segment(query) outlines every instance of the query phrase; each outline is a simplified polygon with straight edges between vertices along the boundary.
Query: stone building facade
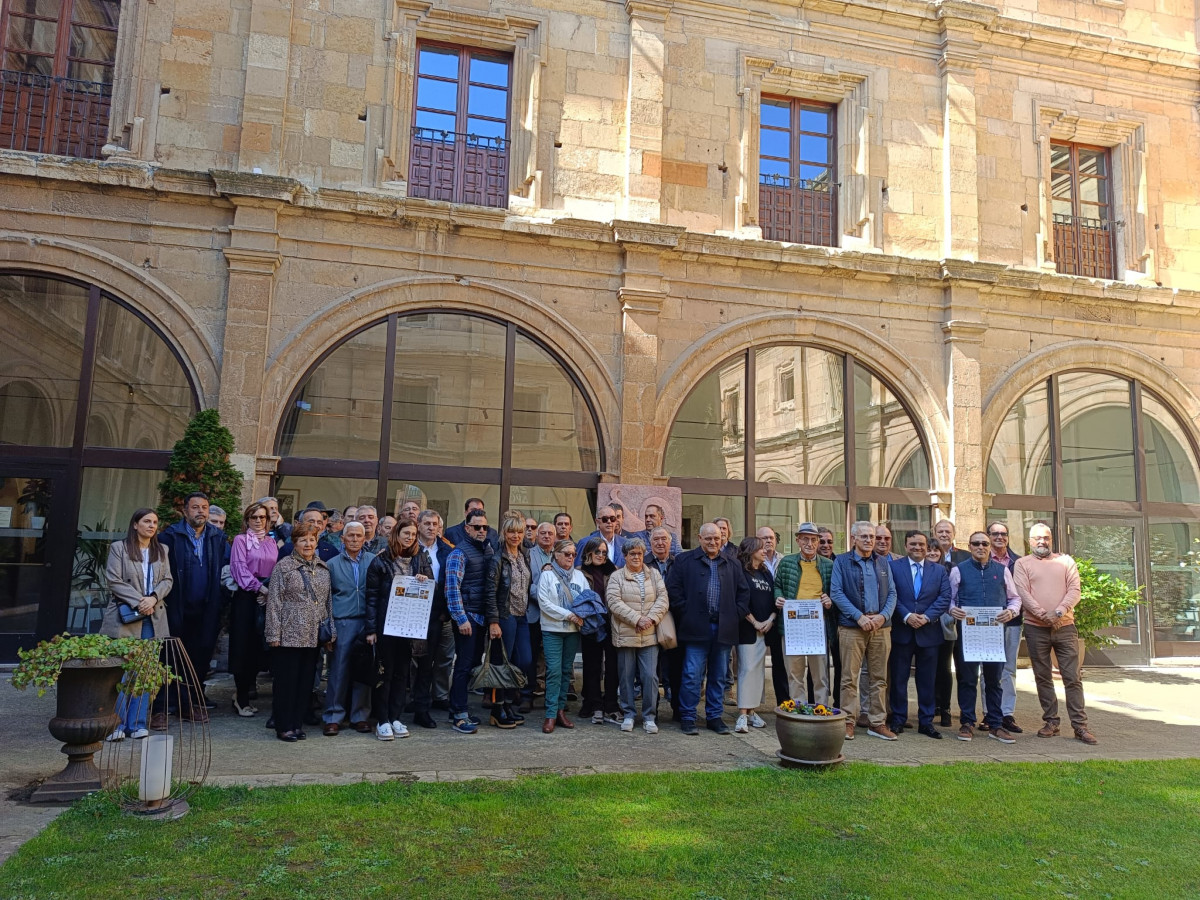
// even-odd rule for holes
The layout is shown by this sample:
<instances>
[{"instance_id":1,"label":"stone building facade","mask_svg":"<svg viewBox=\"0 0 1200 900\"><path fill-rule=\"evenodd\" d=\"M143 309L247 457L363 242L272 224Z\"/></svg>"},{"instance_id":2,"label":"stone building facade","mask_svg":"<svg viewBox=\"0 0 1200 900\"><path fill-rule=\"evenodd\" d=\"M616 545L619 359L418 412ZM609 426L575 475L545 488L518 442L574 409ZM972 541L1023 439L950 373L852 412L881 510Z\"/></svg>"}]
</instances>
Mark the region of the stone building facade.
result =
<instances>
[{"instance_id":1,"label":"stone building facade","mask_svg":"<svg viewBox=\"0 0 1200 900\"><path fill-rule=\"evenodd\" d=\"M0 617L8 645L94 622L99 586L67 575L71 528L98 540L123 529L133 508L148 504L184 412L215 405L234 434L249 497L276 491L290 505L420 497L456 521L465 497L483 495L490 510L571 508L582 535L598 481L675 485L683 491L684 534L715 513L789 534L806 517L843 531L857 517L887 520L899 531L951 516L963 533L998 518L1018 537L1036 519L1053 523L1060 545L1102 559L1112 572L1148 585L1149 605L1121 631L1117 661L1196 654L1200 612L1190 550L1200 534L1200 378L1194 333L1200 301L1200 72L1195 5L1178 0L1017 0L999 6L958 0L755 0L310 0L1 0L0 299L5 309L0 390L0 495L0 539L8 541ZM100 326L125 315L129 335Z\"/></svg>"}]
</instances>

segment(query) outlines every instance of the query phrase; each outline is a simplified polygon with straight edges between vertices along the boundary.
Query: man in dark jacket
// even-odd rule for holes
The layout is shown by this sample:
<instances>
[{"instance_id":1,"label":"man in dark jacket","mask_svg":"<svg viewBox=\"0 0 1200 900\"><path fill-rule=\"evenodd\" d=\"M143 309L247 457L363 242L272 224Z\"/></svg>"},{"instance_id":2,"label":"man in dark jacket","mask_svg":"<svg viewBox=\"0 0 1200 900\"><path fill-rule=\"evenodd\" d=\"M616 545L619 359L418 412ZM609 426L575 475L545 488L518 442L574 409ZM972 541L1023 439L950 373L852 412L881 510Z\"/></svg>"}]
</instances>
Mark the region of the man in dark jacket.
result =
<instances>
[{"instance_id":1,"label":"man in dark jacket","mask_svg":"<svg viewBox=\"0 0 1200 900\"><path fill-rule=\"evenodd\" d=\"M463 522L445 529L444 538L452 545L456 547L469 537L474 536L470 530L468 524L471 511L477 511L486 515L484 501L476 497L472 497L465 502L464 509L465 516ZM495 552L499 549L499 539L498 532L493 528L489 527L485 538Z\"/></svg>"},{"instance_id":2,"label":"man in dark jacket","mask_svg":"<svg viewBox=\"0 0 1200 900\"><path fill-rule=\"evenodd\" d=\"M327 563L342 551L335 545L322 533L318 539L317 554L322 561ZM325 515L323 511L314 507L306 509L301 515L300 522L308 521L315 524L320 528L324 528ZM293 554L294 544L289 540L280 547L278 559L282 560Z\"/></svg>"},{"instance_id":3,"label":"man in dark jacket","mask_svg":"<svg viewBox=\"0 0 1200 900\"><path fill-rule=\"evenodd\" d=\"M170 568L175 583L165 600L170 633L181 640L195 673L196 681L186 685L192 700L177 711L182 715L190 715L195 722L208 722L208 703L204 695L204 681L207 677L219 630L224 595L220 576L225 557L225 534L208 522L210 505L206 494L195 492L184 499L183 520L170 526L159 535L159 541L168 548ZM176 691L168 690L159 695L164 698L151 721L152 730L166 730L166 716L162 704L167 696L178 697Z\"/></svg>"},{"instance_id":4,"label":"man in dark jacket","mask_svg":"<svg viewBox=\"0 0 1200 900\"><path fill-rule=\"evenodd\" d=\"M486 539L489 528L486 516L481 509L467 512L465 523L468 535L449 555L446 560L445 591L448 609L456 628L456 655L450 695L450 706L454 731L465 734L475 733L479 723L468 714L468 685L471 671L482 658L487 638L501 639L496 592L496 573L499 563L499 555Z\"/></svg>"},{"instance_id":5,"label":"man in dark jacket","mask_svg":"<svg viewBox=\"0 0 1200 900\"><path fill-rule=\"evenodd\" d=\"M944 566L926 561L927 539L923 531L911 530L904 535L907 558L890 562L897 600L892 622L892 646L889 661L890 695L889 703L893 732L902 733L908 722L908 685L915 658L919 733L939 740L943 736L933 727L938 649L944 641L940 618L949 608L950 596L949 577Z\"/></svg>"},{"instance_id":6,"label":"man in dark jacket","mask_svg":"<svg viewBox=\"0 0 1200 900\"><path fill-rule=\"evenodd\" d=\"M667 576L666 584L679 642L684 650L683 676L680 691L679 713L683 734L697 735L696 710L700 696L700 686L706 675L705 710L707 728L719 734L732 733L721 717L732 646L738 641L738 624L749 611L749 588L742 567L722 554L722 533L716 524L707 523L700 527L700 548L677 555Z\"/></svg>"},{"instance_id":7,"label":"man in dark jacket","mask_svg":"<svg viewBox=\"0 0 1200 900\"><path fill-rule=\"evenodd\" d=\"M445 590L448 558L453 551L449 544L439 538L442 522L440 514L431 508L418 513L417 522L419 548L418 553L426 558L436 585L427 640L426 657L417 657L412 692L415 724L427 728L435 728L436 724L430 712L436 693L443 702L441 708L448 708L455 649L454 631L447 607Z\"/></svg>"}]
</instances>

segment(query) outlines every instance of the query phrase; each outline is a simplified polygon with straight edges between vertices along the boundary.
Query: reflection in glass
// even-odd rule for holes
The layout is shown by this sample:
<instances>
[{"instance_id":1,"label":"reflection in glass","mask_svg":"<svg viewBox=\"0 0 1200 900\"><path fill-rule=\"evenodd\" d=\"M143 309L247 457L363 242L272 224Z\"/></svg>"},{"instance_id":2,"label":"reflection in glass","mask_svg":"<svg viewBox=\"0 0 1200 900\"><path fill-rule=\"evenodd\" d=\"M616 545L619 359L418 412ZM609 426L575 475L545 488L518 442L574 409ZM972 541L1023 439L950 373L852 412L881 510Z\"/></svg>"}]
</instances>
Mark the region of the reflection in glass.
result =
<instances>
[{"instance_id":1,"label":"reflection in glass","mask_svg":"<svg viewBox=\"0 0 1200 900\"><path fill-rule=\"evenodd\" d=\"M1148 532L1153 619L1155 656L1196 656L1200 641L1200 522L1162 519L1151 519Z\"/></svg>"},{"instance_id":2,"label":"reflection in glass","mask_svg":"<svg viewBox=\"0 0 1200 900\"><path fill-rule=\"evenodd\" d=\"M280 448L281 455L301 457L369 460L378 459L382 409L384 368L387 331L386 323L380 323L350 338L336 348L310 376L288 412Z\"/></svg>"},{"instance_id":3,"label":"reflection in glass","mask_svg":"<svg viewBox=\"0 0 1200 900\"><path fill-rule=\"evenodd\" d=\"M766 526L772 527L779 536L778 552L785 555L798 552L795 536L796 529L802 522L811 522L816 525L830 528L835 536L835 552L844 552L847 548L845 517L846 503L839 501L812 500L785 498L760 498L756 499L755 521L757 529Z\"/></svg>"},{"instance_id":4,"label":"reflection in glass","mask_svg":"<svg viewBox=\"0 0 1200 900\"><path fill-rule=\"evenodd\" d=\"M855 445L856 480L859 485L896 486L901 475L909 482L908 487L928 488L930 484L928 464L915 427L899 400L880 380L858 363L854 363Z\"/></svg>"},{"instance_id":5,"label":"reflection in glass","mask_svg":"<svg viewBox=\"0 0 1200 900\"><path fill-rule=\"evenodd\" d=\"M1134 469L1133 427L1131 413L1130 382L1117 377L1094 372L1075 372L1059 376L1059 400L1061 408L1063 483L1065 495L1072 498L1107 500L1136 500Z\"/></svg>"},{"instance_id":6,"label":"reflection in glass","mask_svg":"<svg viewBox=\"0 0 1200 900\"><path fill-rule=\"evenodd\" d=\"M0 443L61 447L73 444L88 299L88 289L59 281L34 276L0 275L0 319L5 325L0 331Z\"/></svg>"},{"instance_id":7,"label":"reflection in glass","mask_svg":"<svg viewBox=\"0 0 1200 900\"><path fill-rule=\"evenodd\" d=\"M757 480L791 484L844 484L843 359L838 355L805 346L775 346L756 351L755 420L755 476Z\"/></svg>"},{"instance_id":8,"label":"reflection in glass","mask_svg":"<svg viewBox=\"0 0 1200 900\"><path fill-rule=\"evenodd\" d=\"M1047 511L1008 510L989 508L986 513L985 527L990 527L992 523L999 522L1006 526L1009 533L1009 548L1018 555L1027 555L1031 549L1028 540L1029 531L1036 524L1048 525L1052 530L1056 527L1054 513ZM966 548L968 535L964 533L956 535L956 545Z\"/></svg>"},{"instance_id":9,"label":"reflection in glass","mask_svg":"<svg viewBox=\"0 0 1200 900\"><path fill-rule=\"evenodd\" d=\"M1200 477L1186 434L1173 413L1155 397L1143 390L1141 394L1142 422L1147 478L1146 499L1150 501L1200 503Z\"/></svg>"},{"instance_id":10,"label":"reflection in glass","mask_svg":"<svg viewBox=\"0 0 1200 900\"><path fill-rule=\"evenodd\" d=\"M532 340L518 333L515 346L516 353L512 418L512 464L515 468L594 472L599 469L599 443L590 411L581 392L556 359Z\"/></svg>"},{"instance_id":11,"label":"reflection in glass","mask_svg":"<svg viewBox=\"0 0 1200 900\"><path fill-rule=\"evenodd\" d=\"M909 530L920 530L928 534L932 529L931 510L929 506L916 506L908 504L893 504L873 502L861 502L856 505L856 520L863 520L886 525L893 533L893 553L904 554L904 535Z\"/></svg>"},{"instance_id":12,"label":"reflection in glass","mask_svg":"<svg viewBox=\"0 0 1200 900\"><path fill-rule=\"evenodd\" d=\"M732 540L735 545L745 536L745 498L737 496L682 494L682 523L679 536L682 547L686 549L699 547L699 528L707 522L712 522L715 517L721 516L729 519L732 527ZM577 526L575 537L581 536Z\"/></svg>"},{"instance_id":13,"label":"reflection in glass","mask_svg":"<svg viewBox=\"0 0 1200 900\"><path fill-rule=\"evenodd\" d=\"M1075 519L1069 522L1071 533L1071 554L1077 559L1091 559L1099 574L1122 580L1132 587L1139 587L1136 559L1136 542L1135 527L1130 525ZM1141 638L1138 615L1135 607L1127 616L1123 625L1100 632L1115 638L1119 644L1140 644Z\"/></svg>"},{"instance_id":14,"label":"reflection in glass","mask_svg":"<svg viewBox=\"0 0 1200 900\"><path fill-rule=\"evenodd\" d=\"M556 488L535 486L513 485L510 490L510 507L540 522L552 522L558 512L567 512L572 518L572 534L575 539L582 539L596 527L593 516L596 491L576 488Z\"/></svg>"},{"instance_id":15,"label":"reflection in glass","mask_svg":"<svg viewBox=\"0 0 1200 900\"><path fill-rule=\"evenodd\" d=\"M331 477L284 475L277 478L274 494L278 500L281 514L289 524L310 502L319 500L329 508L343 509L348 506L377 505L377 482L373 479L362 479ZM380 519L387 513L384 509L377 509Z\"/></svg>"},{"instance_id":16,"label":"reflection in glass","mask_svg":"<svg viewBox=\"0 0 1200 900\"><path fill-rule=\"evenodd\" d=\"M395 516L404 502L411 499L421 504L422 508L435 510L443 517L443 531L464 521L466 501L471 498L483 499L490 526L498 528L503 510L499 509L499 487L495 485L431 482L413 482L393 480L388 482L388 491L385 510L380 509L380 515L389 514Z\"/></svg>"},{"instance_id":17,"label":"reflection in glass","mask_svg":"<svg viewBox=\"0 0 1200 900\"><path fill-rule=\"evenodd\" d=\"M161 337L140 318L117 302L104 301L100 312L89 422L85 443L91 446L168 450L181 438L195 407L188 379L177 358Z\"/></svg>"},{"instance_id":18,"label":"reflection in glass","mask_svg":"<svg viewBox=\"0 0 1200 900\"><path fill-rule=\"evenodd\" d=\"M987 491L993 493L1051 495L1053 491L1051 479L1053 464L1050 446L1050 427L1048 393L1048 383L1043 382L1031 389L1007 412L992 447L988 470Z\"/></svg>"},{"instance_id":19,"label":"reflection in glass","mask_svg":"<svg viewBox=\"0 0 1200 900\"><path fill-rule=\"evenodd\" d=\"M0 633L33 633L36 629L39 604L42 600L47 572L46 563L48 518L55 487L54 480L47 478L0 477Z\"/></svg>"},{"instance_id":20,"label":"reflection in glass","mask_svg":"<svg viewBox=\"0 0 1200 900\"><path fill-rule=\"evenodd\" d=\"M476 317L438 313L400 318L398 326L391 431L391 460L398 463L493 467L500 465L503 423L506 328L500 324Z\"/></svg>"},{"instance_id":21,"label":"reflection in glass","mask_svg":"<svg viewBox=\"0 0 1200 900\"><path fill-rule=\"evenodd\" d=\"M674 421L667 442L664 471L671 476L744 479L744 407L745 359L739 356L704 377L687 398Z\"/></svg>"}]
</instances>

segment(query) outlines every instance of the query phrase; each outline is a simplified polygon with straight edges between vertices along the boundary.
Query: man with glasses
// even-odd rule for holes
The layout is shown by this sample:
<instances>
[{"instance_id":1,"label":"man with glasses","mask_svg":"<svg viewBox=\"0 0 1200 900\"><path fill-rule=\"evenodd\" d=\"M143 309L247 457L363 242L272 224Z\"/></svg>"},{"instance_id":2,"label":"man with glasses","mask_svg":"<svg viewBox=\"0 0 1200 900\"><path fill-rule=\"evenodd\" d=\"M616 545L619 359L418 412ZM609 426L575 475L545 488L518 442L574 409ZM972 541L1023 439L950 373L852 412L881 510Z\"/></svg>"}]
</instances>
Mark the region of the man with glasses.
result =
<instances>
[{"instance_id":1,"label":"man with glasses","mask_svg":"<svg viewBox=\"0 0 1200 900\"><path fill-rule=\"evenodd\" d=\"M875 553L888 561L905 559L905 557L892 552L893 538L891 531L887 526L881 523L875 529Z\"/></svg>"},{"instance_id":2,"label":"man with glasses","mask_svg":"<svg viewBox=\"0 0 1200 900\"><path fill-rule=\"evenodd\" d=\"M842 698L846 705L846 740L853 740L860 704L857 681L865 658L868 676L868 734L886 740L895 740L896 736L887 725L887 666L891 645L891 619L896 603L896 591L888 560L875 554L876 528L870 521L857 521L851 527L852 550L835 558L833 566L830 595L839 612L839 639L842 662Z\"/></svg>"},{"instance_id":3,"label":"man with glasses","mask_svg":"<svg viewBox=\"0 0 1200 900\"><path fill-rule=\"evenodd\" d=\"M781 624L785 600L820 600L825 611L833 608L830 592L834 564L817 553L819 534L815 525L806 521L798 527L795 535L799 552L782 558L774 583L774 594ZM808 697L806 674L812 685L812 702L829 705L828 660L826 654L801 656L786 655L782 626L767 632L766 639L772 654L773 683L779 703L788 697L800 702ZM785 673L786 680L781 691L780 676Z\"/></svg>"},{"instance_id":4,"label":"man with glasses","mask_svg":"<svg viewBox=\"0 0 1200 900\"><path fill-rule=\"evenodd\" d=\"M448 609L456 627L455 642L456 657L453 672L450 699L452 729L463 734L474 734L480 721L468 714L468 687L471 671L481 661L487 637L501 638L496 592L499 555L487 540L490 529L483 509L472 509L465 515L464 528L467 535L446 558L445 590Z\"/></svg>"},{"instance_id":5,"label":"man with glasses","mask_svg":"<svg viewBox=\"0 0 1200 900\"><path fill-rule=\"evenodd\" d=\"M473 511L484 513L486 518L484 501L480 498L472 497L467 500L464 505L464 518L463 522L445 529L444 538L455 547L470 536L467 524L469 514ZM486 538L494 552L499 550L499 536L495 529L489 527Z\"/></svg>"},{"instance_id":6,"label":"man with glasses","mask_svg":"<svg viewBox=\"0 0 1200 900\"><path fill-rule=\"evenodd\" d=\"M1004 728L1014 733L1022 733L1023 729L1019 727L1014 718L1016 699L1015 683L1018 651L1020 645L1023 619L1019 608L1017 614L1005 627L1005 651L1006 659L1001 680L1002 693L1001 708ZM999 564L1005 566L1012 575L1015 564L1020 557L1009 548L1009 531L1004 523L998 521L989 524L987 531L991 544L992 559Z\"/></svg>"},{"instance_id":7,"label":"man with glasses","mask_svg":"<svg viewBox=\"0 0 1200 900\"><path fill-rule=\"evenodd\" d=\"M833 561L837 555L835 549L835 537L831 529L824 526L818 526L818 555Z\"/></svg>"},{"instance_id":8,"label":"man with glasses","mask_svg":"<svg viewBox=\"0 0 1200 900\"><path fill-rule=\"evenodd\" d=\"M596 518L597 530L591 534L579 543L580 548L587 545L589 539L596 537L604 541L607 549L608 558L618 569L624 566L623 544L624 540L619 531L619 517L613 506L608 505L600 508L597 512ZM580 553L575 562L576 567L581 567L584 561L584 554Z\"/></svg>"},{"instance_id":9,"label":"man with glasses","mask_svg":"<svg viewBox=\"0 0 1200 900\"><path fill-rule=\"evenodd\" d=\"M954 680L952 672L952 661L954 657L954 648L957 641L957 627L953 622L943 626L943 641L938 648L937 675L935 685L935 716L939 718L939 724L943 727L950 727L952 723L951 706ZM942 563L948 573L952 567L970 558L970 551L954 546L955 526L950 520L942 519L934 525L934 536L938 545L942 552Z\"/></svg>"},{"instance_id":10,"label":"man with glasses","mask_svg":"<svg viewBox=\"0 0 1200 900\"><path fill-rule=\"evenodd\" d=\"M969 539L971 558L954 567L950 573L951 615L960 622L967 618L962 606L1002 608L996 619L1005 624L1016 616L1022 606L1009 569L993 559L991 552L992 542L985 532L974 532ZM955 665L958 676L958 696L961 726L957 735L959 740L972 741L975 727L979 672L982 667L984 683L984 707L988 736L1002 743L1011 744L1016 741L1011 732L1004 728L1001 709L1003 662L965 662L960 639L955 645Z\"/></svg>"}]
</instances>

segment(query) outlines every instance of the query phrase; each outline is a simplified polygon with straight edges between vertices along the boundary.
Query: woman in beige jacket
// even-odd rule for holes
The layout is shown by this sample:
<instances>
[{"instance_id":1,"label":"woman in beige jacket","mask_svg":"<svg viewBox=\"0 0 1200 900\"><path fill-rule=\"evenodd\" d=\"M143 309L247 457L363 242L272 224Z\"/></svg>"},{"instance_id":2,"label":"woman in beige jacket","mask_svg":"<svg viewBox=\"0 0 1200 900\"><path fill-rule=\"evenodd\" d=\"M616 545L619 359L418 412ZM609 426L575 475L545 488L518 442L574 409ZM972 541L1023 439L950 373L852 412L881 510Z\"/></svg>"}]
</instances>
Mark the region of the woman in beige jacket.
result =
<instances>
[{"instance_id":1,"label":"woman in beige jacket","mask_svg":"<svg viewBox=\"0 0 1200 900\"><path fill-rule=\"evenodd\" d=\"M114 638L166 638L169 632L164 601L174 584L168 561L168 548L157 541L158 515L150 508L141 508L132 515L124 541L113 542L109 547L106 576L111 596L103 615L101 633ZM148 736L147 722L150 698L148 694L133 698L121 693L118 698L117 710L123 721L106 740L119 741L128 736L138 739ZM140 618L122 623L122 611L127 619L136 613Z\"/></svg>"},{"instance_id":2,"label":"woman in beige jacket","mask_svg":"<svg viewBox=\"0 0 1200 900\"><path fill-rule=\"evenodd\" d=\"M635 538L625 540L623 547L625 566L612 574L607 584L606 599L612 621L612 642L617 651L620 705L624 718L620 728L624 732L632 732L635 718L635 673L641 685L643 727L647 734L657 733L656 714L659 687L657 675L658 650L656 628L668 611L668 599L664 581L656 568L644 566L646 547L642 540Z\"/></svg>"}]
</instances>

